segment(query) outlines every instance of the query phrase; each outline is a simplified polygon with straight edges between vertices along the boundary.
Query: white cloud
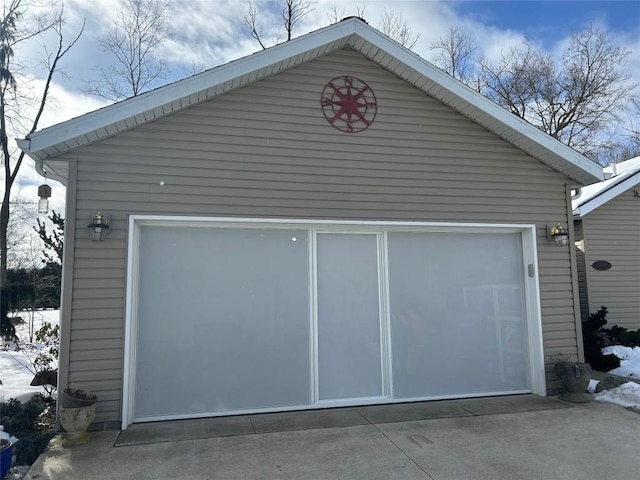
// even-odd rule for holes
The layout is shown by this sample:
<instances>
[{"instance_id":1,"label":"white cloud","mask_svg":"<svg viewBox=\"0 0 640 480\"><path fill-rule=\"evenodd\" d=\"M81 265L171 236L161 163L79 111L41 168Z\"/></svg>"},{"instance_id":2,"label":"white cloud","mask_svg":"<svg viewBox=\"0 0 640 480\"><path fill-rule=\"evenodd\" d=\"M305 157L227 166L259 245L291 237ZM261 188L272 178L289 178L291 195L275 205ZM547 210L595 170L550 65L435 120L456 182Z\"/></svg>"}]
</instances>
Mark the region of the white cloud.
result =
<instances>
[{"instance_id":1,"label":"white cloud","mask_svg":"<svg viewBox=\"0 0 640 480\"><path fill-rule=\"evenodd\" d=\"M244 30L242 18L245 13L245 6L244 2L222 0L214 2L203 0L173 2L171 6L171 23L174 35L162 50L163 56L167 62L189 66L194 63L210 68L250 53L256 49L258 45L249 46L248 32Z\"/></svg>"},{"instance_id":2,"label":"white cloud","mask_svg":"<svg viewBox=\"0 0 640 480\"><path fill-rule=\"evenodd\" d=\"M512 31L503 31L493 28L483 28L479 26L477 31L478 33L479 44L481 45L483 56L491 61L499 61L503 53L507 53L512 49L522 48L524 46L526 39L523 35Z\"/></svg>"}]
</instances>

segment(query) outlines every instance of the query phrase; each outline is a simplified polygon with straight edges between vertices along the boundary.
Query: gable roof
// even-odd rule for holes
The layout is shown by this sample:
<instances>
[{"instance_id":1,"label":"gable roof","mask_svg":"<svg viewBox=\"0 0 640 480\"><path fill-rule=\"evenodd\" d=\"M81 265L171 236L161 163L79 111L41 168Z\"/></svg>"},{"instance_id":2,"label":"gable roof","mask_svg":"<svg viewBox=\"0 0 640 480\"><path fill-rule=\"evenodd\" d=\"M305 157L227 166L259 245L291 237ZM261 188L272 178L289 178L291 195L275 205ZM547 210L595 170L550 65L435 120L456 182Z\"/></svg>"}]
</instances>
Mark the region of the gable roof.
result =
<instances>
[{"instance_id":1,"label":"gable roof","mask_svg":"<svg viewBox=\"0 0 640 480\"><path fill-rule=\"evenodd\" d=\"M66 184L67 162L56 158L75 149L98 141L283 71L344 48L355 50L395 75L448 106L579 184L588 184L603 178L599 165L473 90L373 28L359 18L351 17L335 24L240 59L36 132L17 142L19 147L36 162L36 169L42 174L45 169L47 176Z\"/></svg>"},{"instance_id":2,"label":"gable roof","mask_svg":"<svg viewBox=\"0 0 640 480\"><path fill-rule=\"evenodd\" d=\"M578 197L573 199L572 206L574 215L580 216L584 216L625 192L635 186L640 184L640 156L629 160L608 166L603 169L605 176L612 175L609 179L582 188Z\"/></svg>"}]
</instances>

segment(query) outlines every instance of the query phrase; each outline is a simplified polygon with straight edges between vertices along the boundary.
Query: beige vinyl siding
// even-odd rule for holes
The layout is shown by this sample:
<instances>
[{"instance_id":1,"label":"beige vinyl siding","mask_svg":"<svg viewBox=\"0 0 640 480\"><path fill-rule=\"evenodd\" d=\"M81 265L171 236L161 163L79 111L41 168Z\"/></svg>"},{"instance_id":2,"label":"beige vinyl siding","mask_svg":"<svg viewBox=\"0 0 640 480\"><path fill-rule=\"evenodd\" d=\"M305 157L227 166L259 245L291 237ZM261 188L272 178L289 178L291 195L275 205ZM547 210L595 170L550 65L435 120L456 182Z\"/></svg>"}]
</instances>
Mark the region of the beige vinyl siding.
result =
<instances>
[{"instance_id":1,"label":"beige vinyl siding","mask_svg":"<svg viewBox=\"0 0 640 480\"><path fill-rule=\"evenodd\" d=\"M565 177L409 85L358 54L347 49L74 152L66 157L78 161L76 232L71 343L69 380L77 386L100 388L96 422L119 422L123 355L127 218L132 214L290 218L513 223L537 224L545 353L549 358L559 353L578 354L569 248L557 248L546 240L546 225L568 221ZM378 98L378 116L370 128L358 134L342 133L328 124L320 110L320 94L325 84L336 76L349 74L368 82ZM89 242L85 226L97 210L112 216L111 232L105 242ZM546 376L551 393L559 386L553 374Z\"/></svg>"},{"instance_id":2,"label":"beige vinyl siding","mask_svg":"<svg viewBox=\"0 0 640 480\"><path fill-rule=\"evenodd\" d=\"M602 306L606 306L608 310L608 326L617 325L635 330L640 328L640 198L634 197L632 188L594 210L583 218L583 223L585 232L588 280L589 309L592 314ZM596 260L606 260L612 264L612 269L605 271L594 270L591 266Z\"/></svg>"}]
</instances>

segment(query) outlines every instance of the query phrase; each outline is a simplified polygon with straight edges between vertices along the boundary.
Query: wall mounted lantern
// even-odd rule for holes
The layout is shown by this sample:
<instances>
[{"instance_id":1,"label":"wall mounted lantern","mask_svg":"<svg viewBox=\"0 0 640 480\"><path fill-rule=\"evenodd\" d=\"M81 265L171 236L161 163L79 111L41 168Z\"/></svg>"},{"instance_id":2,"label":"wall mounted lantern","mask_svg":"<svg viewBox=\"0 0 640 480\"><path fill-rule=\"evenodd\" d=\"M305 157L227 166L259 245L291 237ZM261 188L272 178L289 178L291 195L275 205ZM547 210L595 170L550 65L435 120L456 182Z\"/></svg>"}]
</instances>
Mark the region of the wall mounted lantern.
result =
<instances>
[{"instance_id":1,"label":"wall mounted lantern","mask_svg":"<svg viewBox=\"0 0 640 480\"><path fill-rule=\"evenodd\" d=\"M38 187L38 196L41 198L38 202L38 213L43 214L48 213L49 204L49 200L48 200L51 196L52 191L50 186L45 183Z\"/></svg>"},{"instance_id":2,"label":"wall mounted lantern","mask_svg":"<svg viewBox=\"0 0 640 480\"><path fill-rule=\"evenodd\" d=\"M553 240L556 246L560 247L567 246L569 238L569 231L560 224L558 224L554 226L547 226L547 236L548 240Z\"/></svg>"},{"instance_id":3,"label":"wall mounted lantern","mask_svg":"<svg viewBox=\"0 0 640 480\"><path fill-rule=\"evenodd\" d=\"M88 226L90 238L93 241L103 241L105 240L110 227L110 216L105 216L98 211Z\"/></svg>"}]
</instances>

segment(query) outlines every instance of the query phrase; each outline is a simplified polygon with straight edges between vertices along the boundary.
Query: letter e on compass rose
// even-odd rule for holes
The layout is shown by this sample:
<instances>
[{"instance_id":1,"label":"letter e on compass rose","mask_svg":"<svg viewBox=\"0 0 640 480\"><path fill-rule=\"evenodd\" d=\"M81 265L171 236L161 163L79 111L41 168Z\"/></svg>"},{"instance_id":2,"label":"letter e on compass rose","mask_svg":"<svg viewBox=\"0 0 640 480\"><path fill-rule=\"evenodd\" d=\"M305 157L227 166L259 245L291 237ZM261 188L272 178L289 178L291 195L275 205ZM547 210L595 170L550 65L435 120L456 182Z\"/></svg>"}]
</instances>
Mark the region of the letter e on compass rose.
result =
<instances>
[{"instance_id":1,"label":"letter e on compass rose","mask_svg":"<svg viewBox=\"0 0 640 480\"><path fill-rule=\"evenodd\" d=\"M377 113L377 100L371 88L364 82L353 76L340 76L329 81L322 91L321 104L323 113L328 122L337 129L349 133L355 133L363 131L373 123Z\"/></svg>"}]
</instances>

